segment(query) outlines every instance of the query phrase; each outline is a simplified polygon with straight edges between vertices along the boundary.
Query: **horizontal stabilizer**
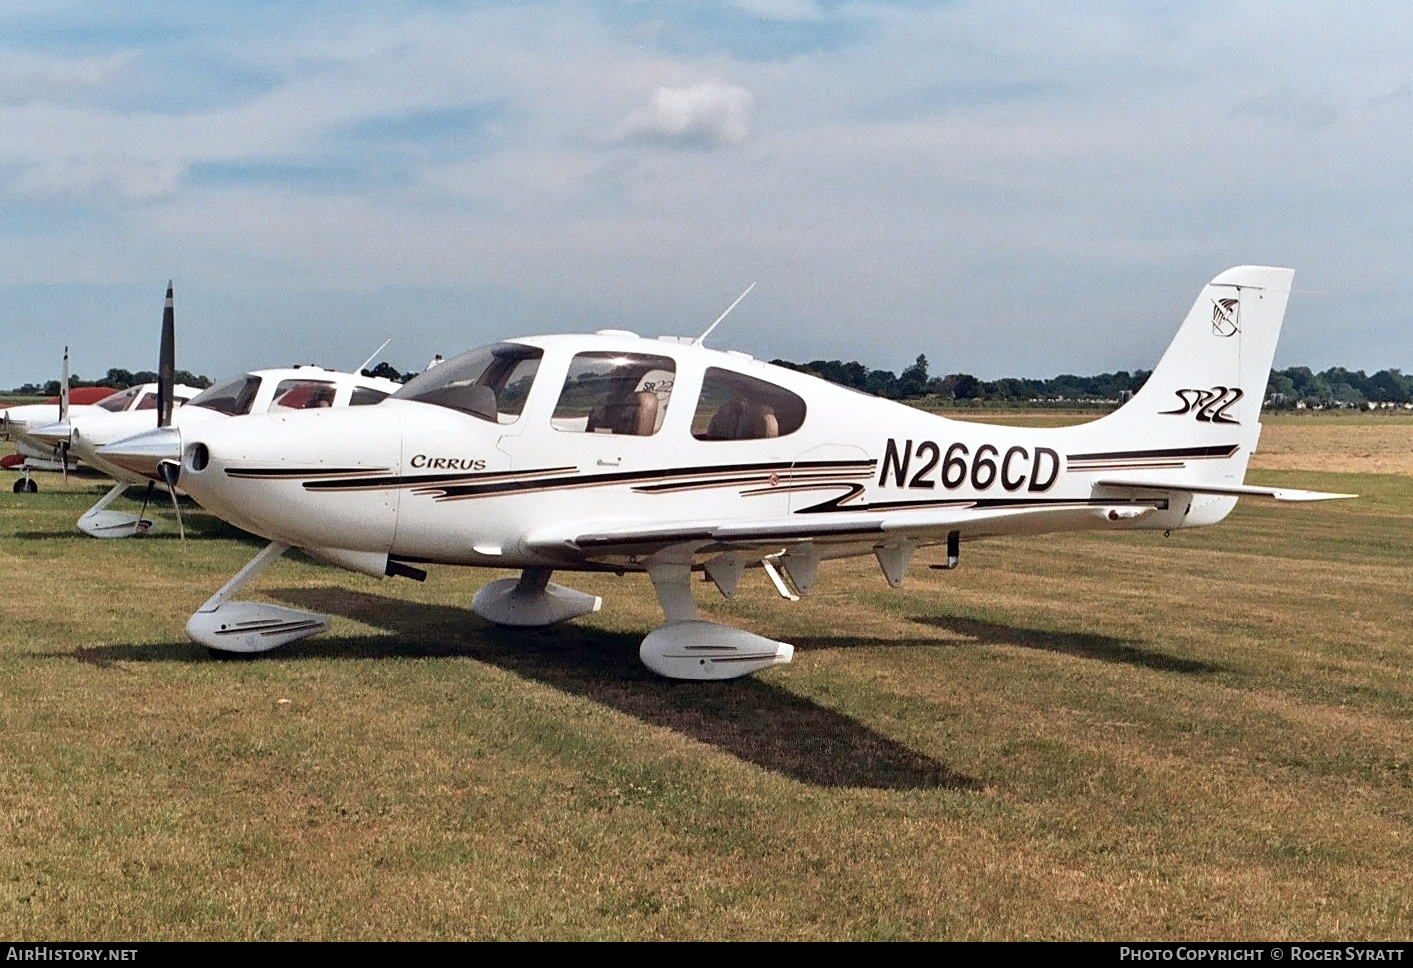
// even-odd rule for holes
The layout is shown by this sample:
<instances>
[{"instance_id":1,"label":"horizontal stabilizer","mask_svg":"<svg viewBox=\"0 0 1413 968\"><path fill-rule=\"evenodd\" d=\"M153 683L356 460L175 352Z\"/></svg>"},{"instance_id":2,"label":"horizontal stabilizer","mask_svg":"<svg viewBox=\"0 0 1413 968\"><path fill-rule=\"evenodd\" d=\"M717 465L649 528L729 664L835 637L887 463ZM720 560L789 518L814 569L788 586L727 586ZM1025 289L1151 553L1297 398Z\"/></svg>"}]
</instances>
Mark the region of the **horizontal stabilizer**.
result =
<instances>
[{"instance_id":1,"label":"horizontal stabilizer","mask_svg":"<svg viewBox=\"0 0 1413 968\"><path fill-rule=\"evenodd\" d=\"M1278 501L1301 502L1356 498L1356 494L1322 492L1287 488L1272 488L1248 485L1222 485L1185 482L1136 481L1102 480L1096 483L1103 487L1134 489L1153 491L1180 491L1189 493L1241 497L1245 496L1273 498Z\"/></svg>"}]
</instances>

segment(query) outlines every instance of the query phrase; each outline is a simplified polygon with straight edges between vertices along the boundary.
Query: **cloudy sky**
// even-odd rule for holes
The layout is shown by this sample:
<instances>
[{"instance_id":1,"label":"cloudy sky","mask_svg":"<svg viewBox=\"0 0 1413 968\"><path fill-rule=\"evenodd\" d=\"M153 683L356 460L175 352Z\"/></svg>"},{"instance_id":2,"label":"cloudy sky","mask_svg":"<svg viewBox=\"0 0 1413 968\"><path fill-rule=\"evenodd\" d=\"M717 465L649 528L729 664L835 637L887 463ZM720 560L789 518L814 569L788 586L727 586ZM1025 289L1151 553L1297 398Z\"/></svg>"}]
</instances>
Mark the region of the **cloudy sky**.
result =
<instances>
[{"instance_id":1,"label":"cloudy sky","mask_svg":"<svg viewBox=\"0 0 1413 968\"><path fill-rule=\"evenodd\" d=\"M384 357L403 370L508 335L621 327L649 334L697 334L752 281L759 284L711 340L767 358L853 358L896 371L924 352L934 373L1046 376L1152 366L1204 282L1229 265L1266 262L1299 270L1277 365L1413 370L1413 7L1401 3L1197 2L1043 3L774 0L619 2L81 2L12 0L0 8L0 388L55 376L65 342L81 375L153 367L164 286L177 283L179 366L218 377L249 367L300 361L351 368L391 335Z\"/></svg>"}]
</instances>

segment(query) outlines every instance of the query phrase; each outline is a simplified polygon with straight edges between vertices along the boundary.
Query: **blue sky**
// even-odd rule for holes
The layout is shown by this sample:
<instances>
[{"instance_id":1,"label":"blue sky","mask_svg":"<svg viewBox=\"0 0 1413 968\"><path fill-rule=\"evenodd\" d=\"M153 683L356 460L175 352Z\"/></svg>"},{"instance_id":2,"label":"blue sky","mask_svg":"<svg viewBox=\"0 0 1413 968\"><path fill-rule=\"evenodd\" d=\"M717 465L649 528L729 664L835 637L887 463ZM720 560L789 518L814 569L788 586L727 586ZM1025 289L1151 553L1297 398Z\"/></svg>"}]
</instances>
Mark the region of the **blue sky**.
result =
<instances>
[{"instance_id":1,"label":"blue sky","mask_svg":"<svg viewBox=\"0 0 1413 968\"><path fill-rule=\"evenodd\" d=\"M768 358L853 358L898 371L923 351L936 372L1040 376L1152 366L1204 281L1235 263L1290 264L1298 274L1277 364L1413 370L1413 192L1413 9L1401 4L1339 5L1271 2L947 3L799 0L489 3L139 3L8 3L0 14L0 388L54 376L66 342L79 374L153 367L164 283L177 283L179 366L217 378L247 368L306 361L351 368L392 335L385 357L403 370L505 336L620 326L648 334L697 334L753 280L759 284L711 341Z\"/></svg>"}]
</instances>

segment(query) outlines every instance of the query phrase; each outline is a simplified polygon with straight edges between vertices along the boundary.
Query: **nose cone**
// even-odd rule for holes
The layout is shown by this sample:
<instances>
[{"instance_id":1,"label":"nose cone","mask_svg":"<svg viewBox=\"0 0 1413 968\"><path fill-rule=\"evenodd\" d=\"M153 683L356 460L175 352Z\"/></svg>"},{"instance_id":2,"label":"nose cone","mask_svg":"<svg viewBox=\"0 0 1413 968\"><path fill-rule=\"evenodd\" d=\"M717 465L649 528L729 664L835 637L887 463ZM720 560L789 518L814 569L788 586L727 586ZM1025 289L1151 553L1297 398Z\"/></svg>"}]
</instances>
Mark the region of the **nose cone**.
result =
<instances>
[{"instance_id":1,"label":"nose cone","mask_svg":"<svg viewBox=\"0 0 1413 968\"><path fill-rule=\"evenodd\" d=\"M0 436L10 439L16 439L26 434L29 429L51 424L59 419L58 406L46 404L32 404L13 406L0 411Z\"/></svg>"},{"instance_id":2,"label":"nose cone","mask_svg":"<svg viewBox=\"0 0 1413 968\"><path fill-rule=\"evenodd\" d=\"M179 463L182 455L182 438L180 430L174 427L166 427L131 436L96 448L96 456L103 462L114 465L136 475L156 481L162 481L158 466L163 462Z\"/></svg>"},{"instance_id":3,"label":"nose cone","mask_svg":"<svg viewBox=\"0 0 1413 968\"><path fill-rule=\"evenodd\" d=\"M22 436L32 443L40 447L52 449L60 444L69 442L73 428L67 420L29 428L21 431Z\"/></svg>"},{"instance_id":4,"label":"nose cone","mask_svg":"<svg viewBox=\"0 0 1413 968\"><path fill-rule=\"evenodd\" d=\"M206 422L183 432L179 486L194 499L226 520L263 536L298 546L386 552L392 544L398 507L402 433L398 410L392 407L370 406L242 416ZM160 451L161 443L153 440L150 450Z\"/></svg>"}]
</instances>

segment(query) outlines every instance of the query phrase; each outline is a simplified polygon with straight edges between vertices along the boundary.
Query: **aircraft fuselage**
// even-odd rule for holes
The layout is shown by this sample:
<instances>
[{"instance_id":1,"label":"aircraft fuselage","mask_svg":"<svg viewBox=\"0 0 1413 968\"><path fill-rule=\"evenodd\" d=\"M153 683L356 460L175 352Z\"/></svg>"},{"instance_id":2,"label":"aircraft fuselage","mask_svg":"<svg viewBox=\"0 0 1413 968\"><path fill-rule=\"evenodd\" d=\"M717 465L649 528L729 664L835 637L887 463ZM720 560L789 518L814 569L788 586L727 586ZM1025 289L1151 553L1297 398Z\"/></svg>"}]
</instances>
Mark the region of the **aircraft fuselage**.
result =
<instances>
[{"instance_id":1,"label":"aircraft fuselage","mask_svg":"<svg viewBox=\"0 0 1413 968\"><path fill-rule=\"evenodd\" d=\"M520 412L493 420L430 402L393 398L373 407L254 416L201 429L185 446L181 485L209 509L258 534L293 545L382 553L410 561L505 567L642 567L632 553L595 554L573 543L578 536L653 521L668 529L758 521L853 522L892 512L954 509L964 523L968 508L985 512L986 524L966 537L1069 529L1082 526L1169 529L1194 523L1188 499L1177 507L1169 496L1122 494L1096 485L1117 471L1167 470L1231 456L1241 441L1236 426L1188 421L1182 447L1106 449L1092 424L1058 429L1015 428L955 421L734 354L619 335L524 339L544 354ZM587 353L650 354L673 362L672 384L658 424L645 434L591 431L562 416L572 358ZM703 430L703 384L709 369L758 380L803 401L803 419L785 434L712 440ZM1201 523L1232 506L1232 498L1208 498ZM859 552L847 541L825 549L824 558ZM697 554L710 555L720 542L702 540ZM1115 504L1134 508L1133 515L1109 516Z\"/></svg>"}]
</instances>

